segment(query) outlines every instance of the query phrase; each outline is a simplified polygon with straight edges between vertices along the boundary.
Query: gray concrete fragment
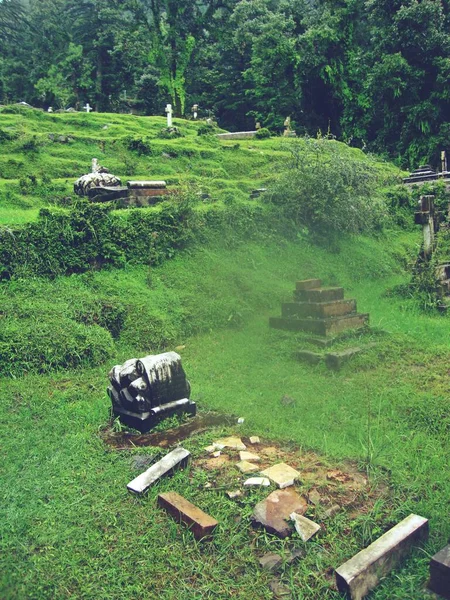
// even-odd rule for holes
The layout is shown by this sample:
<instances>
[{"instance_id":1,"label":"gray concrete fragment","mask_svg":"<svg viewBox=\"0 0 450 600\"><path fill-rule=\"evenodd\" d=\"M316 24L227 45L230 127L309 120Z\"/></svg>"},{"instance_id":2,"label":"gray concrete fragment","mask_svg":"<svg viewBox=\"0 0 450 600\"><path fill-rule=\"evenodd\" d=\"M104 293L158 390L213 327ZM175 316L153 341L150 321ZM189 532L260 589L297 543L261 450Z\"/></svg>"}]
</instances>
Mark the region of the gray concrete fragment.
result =
<instances>
[{"instance_id":1,"label":"gray concrete fragment","mask_svg":"<svg viewBox=\"0 0 450 600\"><path fill-rule=\"evenodd\" d=\"M294 523L296 531L304 542L308 541L311 538L320 530L320 526L311 520L294 512L289 516Z\"/></svg>"},{"instance_id":2,"label":"gray concrete fragment","mask_svg":"<svg viewBox=\"0 0 450 600\"><path fill-rule=\"evenodd\" d=\"M428 538L428 520L420 516L411 514L365 549L360 552L336 570L336 580L339 591L345 594L352 600L362 600L379 582L384 577L417 545Z\"/></svg>"},{"instance_id":3,"label":"gray concrete fragment","mask_svg":"<svg viewBox=\"0 0 450 600\"><path fill-rule=\"evenodd\" d=\"M177 466L184 466L187 462L190 455L190 452L180 447L174 450L165 456L159 461L153 465L146 471L134 479L127 485L127 489L131 492L137 494L142 494L146 492L150 486L163 476L169 473Z\"/></svg>"}]
</instances>

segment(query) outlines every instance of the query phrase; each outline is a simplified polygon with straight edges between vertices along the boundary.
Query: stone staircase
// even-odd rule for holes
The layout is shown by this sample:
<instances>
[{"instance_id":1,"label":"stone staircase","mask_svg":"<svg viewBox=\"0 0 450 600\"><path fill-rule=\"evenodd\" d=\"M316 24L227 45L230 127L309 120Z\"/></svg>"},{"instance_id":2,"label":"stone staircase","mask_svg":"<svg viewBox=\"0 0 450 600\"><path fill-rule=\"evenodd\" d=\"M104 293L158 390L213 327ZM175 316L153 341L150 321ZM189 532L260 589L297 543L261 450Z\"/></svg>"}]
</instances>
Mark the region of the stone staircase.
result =
<instances>
[{"instance_id":1,"label":"stone staircase","mask_svg":"<svg viewBox=\"0 0 450 600\"><path fill-rule=\"evenodd\" d=\"M294 302L282 303L282 316L270 318L269 323L270 327L284 330L305 332L320 336L332 336L346 330L362 328L369 322L369 314L356 313L356 299L344 299L344 289L340 287L323 287L320 279L310 279L297 282L294 294Z\"/></svg>"}]
</instances>

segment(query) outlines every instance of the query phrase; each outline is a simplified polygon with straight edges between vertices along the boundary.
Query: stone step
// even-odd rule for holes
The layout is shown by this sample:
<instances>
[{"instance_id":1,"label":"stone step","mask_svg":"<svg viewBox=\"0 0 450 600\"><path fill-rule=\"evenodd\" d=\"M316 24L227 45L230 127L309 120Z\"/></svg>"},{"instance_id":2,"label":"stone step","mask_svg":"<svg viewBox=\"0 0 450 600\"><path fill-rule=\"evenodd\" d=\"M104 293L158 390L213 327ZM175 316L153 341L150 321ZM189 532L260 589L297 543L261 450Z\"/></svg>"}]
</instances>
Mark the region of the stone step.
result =
<instances>
[{"instance_id":1,"label":"stone step","mask_svg":"<svg viewBox=\"0 0 450 600\"><path fill-rule=\"evenodd\" d=\"M269 323L270 327L280 329L291 331L304 331L312 333L316 335L326 336L335 334L348 329L355 329L360 328L367 324L369 320L369 314L356 313L354 314L323 319L305 319L277 317L270 318Z\"/></svg>"},{"instance_id":2,"label":"stone step","mask_svg":"<svg viewBox=\"0 0 450 600\"><path fill-rule=\"evenodd\" d=\"M296 317L300 318L304 317L323 318L346 315L356 312L356 300L351 299L349 300L338 300L326 302L300 302L282 303L282 316L287 318Z\"/></svg>"},{"instance_id":3,"label":"stone step","mask_svg":"<svg viewBox=\"0 0 450 600\"><path fill-rule=\"evenodd\" d=\"M303 302L326 302L340 300L344 299L344 289L341 287L329 287L327 288L315 288L300 290L294 292L294 299Z\"/></svg>"},{"instance_id":4,"label":"stone step","mask_svg":"<svg viewBox=\"0 0 450 600\"><path fill-rule=\"evenodd\" d=\"M321 288L323 282L319 279L309 279L307 280L297 281L296 284L296 291L301 291L309 289L314 289Z\"/></svg>"}]
</instances>

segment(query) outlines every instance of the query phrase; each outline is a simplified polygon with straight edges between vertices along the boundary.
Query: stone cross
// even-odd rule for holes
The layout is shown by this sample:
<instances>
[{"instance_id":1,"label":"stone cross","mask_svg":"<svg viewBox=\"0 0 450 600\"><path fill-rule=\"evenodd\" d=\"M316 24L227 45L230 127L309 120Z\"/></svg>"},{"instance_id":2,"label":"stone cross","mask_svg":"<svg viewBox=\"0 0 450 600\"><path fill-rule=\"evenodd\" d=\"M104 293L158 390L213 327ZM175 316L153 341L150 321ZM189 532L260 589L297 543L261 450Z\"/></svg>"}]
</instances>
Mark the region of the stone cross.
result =
<instances>
[{"instance_id":1,"label":"stone cross","mask_svg":"<svg viewBox=\"0 0 450 600\"><path fill-rule=\"evenodd\" d=\"M97 158L93 158L92 161L92 165L91 169L92 173L97 173L98 171L99 166L98 164L98 160Z\"/></svg>"},{"instance_id":2,"label":"stone cross","mask_svg":"<svg viewBox=\"0 0 450 600\"><path fill-rule=\"evenodd\" d=\"M171 104L167 104L165 110L165 111L167 115L167 126L168 128L172 127L172 115L173 113Z\"/></svg>"},{"instance_id":3,"label":"stone cross","mask_svg":"<svg viewBox=\"0 0 450 600\"><path fill-rule=\"evenodd\" d=\"M90 108L89 102L88 104L87 102L84 108L85 109L87 113L89 113L93 110L91 106Z\"/></svg>"},{"instance_id":4,"label":"stone cross","mask_svg":"<svg viewBox=\"0 0 450 600\"><path fill-rule=\"evenodd\" d=\"M192 107L193 116L194 120L197 119L198 113L198 104L194 104Z\"/></svg>"},{"instance_id":5,"label":"stone cross","mask_svg":"<svg viewBox=\"0 0 450 600\"><path fill-rule=\"evenodd\" d=\"M444 172L442 173L447 172L447 162L446 151L444 150L445 151L441 151L441 171Z\"/></svg>"}]
</instances>

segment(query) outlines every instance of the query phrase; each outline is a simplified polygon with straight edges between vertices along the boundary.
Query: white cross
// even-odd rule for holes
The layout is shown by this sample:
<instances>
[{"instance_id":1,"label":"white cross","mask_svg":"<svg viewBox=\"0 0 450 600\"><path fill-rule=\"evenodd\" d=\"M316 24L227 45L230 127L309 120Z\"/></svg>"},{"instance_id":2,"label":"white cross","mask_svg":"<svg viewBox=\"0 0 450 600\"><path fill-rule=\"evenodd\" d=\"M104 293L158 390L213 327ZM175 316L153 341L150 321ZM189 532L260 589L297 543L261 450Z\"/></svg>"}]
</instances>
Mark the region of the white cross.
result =
<instances>
[{"instance_id":1,"label":"white cross","mask_svg":"<svg viewBox=\"0 0 450 600\"><path fill-rule=\"evenodd\" d=\"M92 165L91 169L92 173L97 173L98 171L99 166L98 164L98 160L97 158L93 158L92 161Z\"/></svg>"},{"instance_id":2,"label":"white cross","mask_svg":"<svg viewBox=\"0 0 450 600\"><path fill-rule=\"evenodd\" d=\"M171 104L167 104L165 110L165 111L167 115L167 128L172 127L172 113L173 113Z\"/></svg>"},{"instance_id":3,"label":"white cross","mask_svg":"<svg viewBox=\"0 0 450 600\"><path fill-rule=\"evenodd\" d=\"M84 107L87 113L90 113L91 110L93 110L92 107L90 107L89 103L86 103L86 106Z\"/></svg>"}]
</instances>

